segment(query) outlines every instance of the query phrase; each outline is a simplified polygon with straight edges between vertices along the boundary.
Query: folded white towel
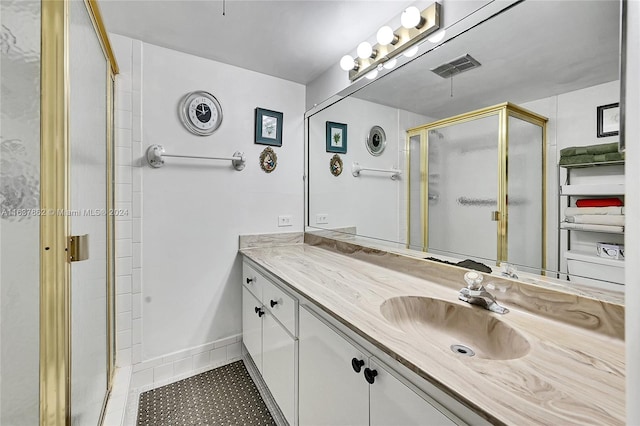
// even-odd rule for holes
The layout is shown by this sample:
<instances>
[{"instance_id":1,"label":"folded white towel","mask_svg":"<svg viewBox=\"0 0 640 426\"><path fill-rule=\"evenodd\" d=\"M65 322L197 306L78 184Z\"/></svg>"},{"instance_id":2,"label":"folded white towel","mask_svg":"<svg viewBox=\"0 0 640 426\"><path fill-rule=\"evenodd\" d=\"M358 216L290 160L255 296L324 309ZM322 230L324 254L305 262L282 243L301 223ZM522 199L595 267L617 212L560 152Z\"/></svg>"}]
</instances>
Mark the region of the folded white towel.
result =
<instances>
[{"instance_id":1,"label":"folded white towel","mask_svg":"<svg viewBox=\"0 0 640 426\"><path fill-rule=\"evenodd\" d=\"M616 233L620 233L624 232L624 227L622 226L603 225L593 224L572 223L562 222L562 228L567 229L583 230L588 231L611 232Z\"/></svg>"},{"instance_id":2,"label":"folded white towel","mask_svg":"<svg viewBox=\"0 0 640 426\"><path fill-rule=\"evenodd\" d=\"M618 226L625 226L625 215L576 215L574 216L568 216L565 218L566 222L574 223L587 224L609 225Z\"/></svg>"},{"instance_id":3,"label":"folded white towel","mask_svg":"<svg viewBox=\"0 0 640 426\"><path fill-rule=\"evenodd\" d=\"M565 216L586 215L618 215L623 214L623 207L567 207L565 210Z\"/></svg>"}]
</instances>

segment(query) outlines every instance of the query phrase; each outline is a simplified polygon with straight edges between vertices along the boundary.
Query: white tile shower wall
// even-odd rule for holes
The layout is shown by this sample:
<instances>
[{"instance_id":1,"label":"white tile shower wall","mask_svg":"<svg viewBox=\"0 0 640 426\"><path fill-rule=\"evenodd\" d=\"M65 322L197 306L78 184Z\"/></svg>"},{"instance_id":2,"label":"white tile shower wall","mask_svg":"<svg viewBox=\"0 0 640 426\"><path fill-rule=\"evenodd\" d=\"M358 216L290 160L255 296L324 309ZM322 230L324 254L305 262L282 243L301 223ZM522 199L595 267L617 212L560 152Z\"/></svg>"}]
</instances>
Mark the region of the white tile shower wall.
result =
<instances>
[{"instance_id":1,"label":"white tile shower wall","mask_svg":"<svg viewBox=\"0 0 640 426\"><path fill-rule=\"evenodd\" d=\"M133 51L133 44L131 39L126 38L111 34L110 39L118 64L120 73L116 77L115 108L115 151L116 209L121 210L124 214L117 216L115 225L116 241L116 345L116 366L123 367L131 365L132 353L132 323L132 266L133 262L132 229L132 189L133 183L132 166L132 116L133 102L132 83L133 65L132 61ZM127 370L120 370L120 374Z\"/></svg>"}]
</instances>

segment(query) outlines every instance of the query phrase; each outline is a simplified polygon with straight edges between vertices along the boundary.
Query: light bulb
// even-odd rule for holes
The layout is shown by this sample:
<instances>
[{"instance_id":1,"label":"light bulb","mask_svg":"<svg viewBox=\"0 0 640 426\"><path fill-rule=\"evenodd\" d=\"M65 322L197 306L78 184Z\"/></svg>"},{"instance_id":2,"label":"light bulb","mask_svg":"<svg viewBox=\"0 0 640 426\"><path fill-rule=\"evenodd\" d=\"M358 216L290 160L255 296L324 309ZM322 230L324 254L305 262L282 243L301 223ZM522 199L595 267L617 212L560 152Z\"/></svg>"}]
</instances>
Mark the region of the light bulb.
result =
<instances>
[{"instance_id":1,"label":"light bulb","mask_svg":"<svg viewBox=\"0 0 640 426\"><path fill-rule=\"evenodd\" d=\"M370 80L371 80L375 79L378 75L378 71L379 70L375 69L366 74L365 77L366 78Z\"/></svg>"},{"instance_id":2,"label":"light bulb","mask_svg":"<svg viewBox=\"0 0 640 426\"><path fill-rule=\"evenodd\" d=\"M376 37L379 44L383 46L390 44L392 44L397 37L394 33L391 27L387 26L382 26L378 31Z\"/></svg>"},{"instance_id":3,"label":"light bulb","mask_svg":"<svg viewBox=\"0 0 640 426\"><path fill-rule=\"evenodd\" d=\"M347 71L354 69L355 65L355 61L353 57L349 55L346 55L341 58L340 62L340 66L342 70Z\"/></svg>"},{"instance_id":4,"label":"light bulb","mask_svg":"<svg viewBox=\"0 0 640 426\"><path fill-rule=\"evenodd\" d=\"M404 56L410 58L416 55L419 49L419 46L416 45L404 51Z\"/></svg>"},{"instance_id":5,"label":"light bulb","mask_svg":"<svg viewBox=\"0 0 640 426\"><path fill-rule=\"evenodd\" d=\"M362 59L366 59L371 57L373 52L373 50L371 44L367 42L363 42L358 45L357 50L358 57Z\"/></svg>"},{"instance_id":6,"label":"light bulb","mask_svg":"<svg viewBox=\"0 0 640 426\"><path fill-rule=\"evenodd\" d=\"M443 40L444 38L446 33L445 30L444 30L437 32L433 35L427 39L430 42L435 44Z\"/></svg>"},{"instance_id":7,"label":"light bulb","mask_svg":"<svg viewBox=\"0 0 640 426\"><path fill-rule=\"evenodd\" d=\"M390 69L394 68L397 63L397 59L396 58L392 58L384 63L383 66L386 69Z\"/></svg>"},{"instance_id":8,"label":"light bulb","mask_svg":"<svg viewBox=\"0 0 640 426\"><path fill-rule=\"evenodd\" d=\"M417 27L420 25L422 19L419 8L412 6L404 10L401 16L401 23L403 27L409 29Z\"/></svg>"}]
</instances>

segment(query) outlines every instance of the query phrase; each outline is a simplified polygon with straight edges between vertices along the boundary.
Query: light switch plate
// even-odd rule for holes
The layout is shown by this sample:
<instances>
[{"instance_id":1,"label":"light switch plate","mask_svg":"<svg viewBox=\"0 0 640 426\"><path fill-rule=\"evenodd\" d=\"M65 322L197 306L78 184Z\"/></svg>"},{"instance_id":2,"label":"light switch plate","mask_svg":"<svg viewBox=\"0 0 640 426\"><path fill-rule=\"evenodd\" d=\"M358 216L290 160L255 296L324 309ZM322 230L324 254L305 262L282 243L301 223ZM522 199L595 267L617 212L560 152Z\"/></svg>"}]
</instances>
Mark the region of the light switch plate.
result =
<instances>
[{"instance_id":1,"label":"light switch plate","mask_svg":"<svg viewBox=\"0 0 640 426\"><path fill-rule=\"evenodd\" d=\"M328 224L329 218L328 214L317 214L316 217L316 224Z\"/></svg>"},{"instance_id":2,"label":"light switch plate","mask_svg":"<svg viewBox=\"0 0 640 426\"><path fill-rule=\"evenodd\" d=\"M278 227L283 227L292 226L292 216L290 215L281 215L279 216L278 217Z\"/></svg>"}]
</instances>

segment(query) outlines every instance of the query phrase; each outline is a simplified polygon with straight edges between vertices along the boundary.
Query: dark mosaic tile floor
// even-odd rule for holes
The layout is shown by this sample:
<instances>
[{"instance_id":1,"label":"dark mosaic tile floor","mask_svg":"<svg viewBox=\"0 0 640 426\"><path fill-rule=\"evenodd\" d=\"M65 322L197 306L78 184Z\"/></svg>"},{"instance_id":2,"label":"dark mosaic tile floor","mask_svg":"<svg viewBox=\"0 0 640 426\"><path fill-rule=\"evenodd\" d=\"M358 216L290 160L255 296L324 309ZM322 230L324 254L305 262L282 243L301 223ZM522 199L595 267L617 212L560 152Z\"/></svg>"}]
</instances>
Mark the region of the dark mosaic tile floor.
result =
<instances>
[{"instance_id":1,"label":"dark mosaic tile floor","mask_svg":"<svg viewBox=\"0 0 640 426\"><path fill-rule=\"evenodd\" d=\"M137 420L137 426L190 425L276 425L242 361L238 361L180 381L142 393L140 397Z\"/></svg>"}]
</instances>

